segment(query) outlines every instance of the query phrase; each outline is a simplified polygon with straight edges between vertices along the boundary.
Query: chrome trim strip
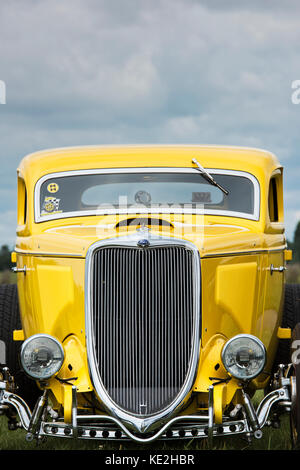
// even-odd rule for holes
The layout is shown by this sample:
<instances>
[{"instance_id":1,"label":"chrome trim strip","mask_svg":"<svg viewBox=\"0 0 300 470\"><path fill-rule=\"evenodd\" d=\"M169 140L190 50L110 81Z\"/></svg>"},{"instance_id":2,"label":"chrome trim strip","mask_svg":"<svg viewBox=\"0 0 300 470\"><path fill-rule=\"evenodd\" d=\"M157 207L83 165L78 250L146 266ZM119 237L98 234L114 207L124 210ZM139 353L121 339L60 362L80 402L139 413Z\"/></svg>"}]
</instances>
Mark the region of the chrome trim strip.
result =
<instances>
[{"instance_id":1,"label":"chrome trim strip","mask_svg":"<svg viewBox=\"0 0 300 470\"><path fill-rule=\"evenodd\" d=\"M14 251L19 254L22 255L42 256L47 257L63 257L78 258L83 259L85 258L85 254L81 255L79 254L61 253L41 252L36 252L26 251L15 249Z\"/></svg>"},{"instance_id":2,"label":"chrome trim strip","mask_svg":"<svg viewBox=\"0 0 300 470\"><path fill-rule=\"evenodd\" d=\"M209 448L213 447L212 446L213 433L214 417L214 386L210 385L208 389L208 440Z\"/></svg>"},{"instance_id":3,"label":"chrome trim strip","mask_svg":"<svg viewBox=\"0 0 300 470\"><path fill-rule=\"evenodd\" d=\"M227 252L221 253L214 253L206 254L204 253L201 255L202 259L205 258L225 257L230 256L248 255L265 254L277 252L283 252L285 248L281 248L279 249L271 249L267 250L265 249L250 251L245 251L231 252L225 253Z\"/></svg>"},{"instance_id":4,"label":"chrome trim strip","mask_svg":"<svg viewBox=\"0 0 300 470\"><path fill-rule=\"evenodd\" d=\"M77 421L78 421L77 416L78 407L77 406L77 388L76 386L72 386L72 409L71 418L73 433L74 437L78 438L78 434Z\"/></svg>"},{"instance_id":5,"label":"chrome trim strip","mask_svg":"<svg viewBox=\"0 0 300 470\"><path fill-rule=\"evenodd\" d=\"M278 249L270 249L266 250L266 249L250 251L244 251L234 252L214 253L206 254L204 253L201 255L202 259L205 258L226 257L229 256L248 255L252 255L265 253L283 252L286 247ZM68 257L73 258L84 259L86 254L79 255L81 254L58 253L42 252L34 252L22 250L14 249L15 252L21 255L28 255L46 257Z\"/></svg>"},{"instance_id":6,"label":"chrome trim strip","mask_svg":"<svg viewBox=\"0 0 300 470\"><path fill-rule=\"evenodd\" d=\"M130 235L120 236L112 239L102 240L91 245L87 253L85 277L85 312L87 353L90 376L94 389L110 415L120 420L125 425L140 432L145 432L165 423L174 413L179 411L183 401L191 391L196 376L200 352L201 318L201 284L200 257L199 252L196 246L190 242L180 239L163 237L154 235L149 232L143 233L143 237L148 239L152 246L179 245L191 250L193 254L193 266L194 274L193 283L194 293L193 304L194 318L193 345L190 362L184 385L175 399L169 406L160 412L154 415L145 417L140 417L128 413L118 407L112 400L104 387L98 372L96 362L92 318L91 312L92 308L92 297L93 255L96 250L102 247L118 246L122 247L127 246L137 247L137 243L141 238L141 232L136 232Z\"/></svg>"},{"instance_id":7,"label":"chrome trim strip","mask_svg":"<svg viewBox=\"0 0 300 470\"><path fill-rule=\"evenodd\" d=\"M102 209L90 211L82 211L42 216L40 214L40 189L42 184L49 179L70 176L100 174L125 173L140 173L144 172L153 173L193 173L199 174L198 168L180 167L135 167L133 168L120 168L80 170L75 170L62 172L58 172L45 175L36 182L34 193L34 206L35 222L37 223L65 218L113 214L152 213L150 214L161 213L184 213L214 215L234 217L257 221L259 220L260 208L260 187L257 178L253 175L247 172L234 170L218 169L206 169L209 173L217 174L237 176L248 178L253 183L254 189L254 209L253 214L229 211L207 210L203 211L199 210L185 208L184 210L180 208L166 208L160 207L156 210L144 208L139 209L135 208L133 209L127 208L123 211L119 209Z\"/></svg>"}]
</instances>

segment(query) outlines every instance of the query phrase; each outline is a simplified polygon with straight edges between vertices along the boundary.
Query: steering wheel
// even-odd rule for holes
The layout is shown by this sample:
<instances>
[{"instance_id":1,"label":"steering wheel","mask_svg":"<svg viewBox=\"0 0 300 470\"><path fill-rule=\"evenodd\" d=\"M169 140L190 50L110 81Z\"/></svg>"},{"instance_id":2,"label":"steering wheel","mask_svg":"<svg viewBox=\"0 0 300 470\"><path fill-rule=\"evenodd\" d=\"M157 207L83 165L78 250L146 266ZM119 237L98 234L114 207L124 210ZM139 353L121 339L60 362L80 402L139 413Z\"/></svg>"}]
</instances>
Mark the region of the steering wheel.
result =
<instances>
[{"instance_id":1,"label":"steering wheel","mask_svg":"<svg viewBox=\"0 0 300 470\"><path fill-rule=\"evenodd\" d=\"M137 192L134 197L136 202L139 204L148 205L151 203L151 194L146 191L141 190Z\"/></svg>"}]
</instances>

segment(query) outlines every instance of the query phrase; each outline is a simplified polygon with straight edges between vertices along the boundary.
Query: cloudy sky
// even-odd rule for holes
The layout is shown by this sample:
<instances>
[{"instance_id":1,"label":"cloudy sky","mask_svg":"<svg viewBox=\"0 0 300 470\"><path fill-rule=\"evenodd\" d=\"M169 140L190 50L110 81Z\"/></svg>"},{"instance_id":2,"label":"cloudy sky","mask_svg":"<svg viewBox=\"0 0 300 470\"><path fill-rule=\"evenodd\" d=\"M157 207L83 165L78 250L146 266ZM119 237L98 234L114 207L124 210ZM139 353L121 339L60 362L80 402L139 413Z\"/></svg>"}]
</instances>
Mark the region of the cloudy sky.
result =
<instances>
[{"instance_id":1,"label":"cloudy sky","mask_svg":"<svg viewBox=\"0 0 300 470\"><path fill-rule=\"evenodd\" d=\"M292 102L292 82L300 79L300 1L260 0L71 0L11 0L0 4L0 79L6 83L6 104L0 104L0 243L14 244L16 217L16 167L25 154L45 148L71 145L129 143L180 143L241 145L265 148L277 154L285 168L285 213L288 239L292 239L296 223L300 218L300 105Z\"/></svg>"}]
</instances>

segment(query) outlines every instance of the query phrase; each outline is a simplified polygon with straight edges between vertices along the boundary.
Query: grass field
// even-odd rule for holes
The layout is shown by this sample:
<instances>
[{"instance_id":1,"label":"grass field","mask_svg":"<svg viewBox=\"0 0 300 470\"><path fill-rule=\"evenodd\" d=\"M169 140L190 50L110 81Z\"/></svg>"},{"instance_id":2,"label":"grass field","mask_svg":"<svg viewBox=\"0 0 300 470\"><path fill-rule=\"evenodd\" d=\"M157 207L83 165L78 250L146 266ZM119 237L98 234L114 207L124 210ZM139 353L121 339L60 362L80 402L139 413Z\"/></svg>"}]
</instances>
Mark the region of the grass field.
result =
<instances>
[{"instance_id":1,"label":"grass field","mask_svg":"<svg viewBox=\"0 0 300 470\"><path fill-rule=\"evenodd\" d=\"M0 272L0 284L12 284L17 283L17 274L9 270L5 270L5 271Z\"/></svg>"}]
</instances>

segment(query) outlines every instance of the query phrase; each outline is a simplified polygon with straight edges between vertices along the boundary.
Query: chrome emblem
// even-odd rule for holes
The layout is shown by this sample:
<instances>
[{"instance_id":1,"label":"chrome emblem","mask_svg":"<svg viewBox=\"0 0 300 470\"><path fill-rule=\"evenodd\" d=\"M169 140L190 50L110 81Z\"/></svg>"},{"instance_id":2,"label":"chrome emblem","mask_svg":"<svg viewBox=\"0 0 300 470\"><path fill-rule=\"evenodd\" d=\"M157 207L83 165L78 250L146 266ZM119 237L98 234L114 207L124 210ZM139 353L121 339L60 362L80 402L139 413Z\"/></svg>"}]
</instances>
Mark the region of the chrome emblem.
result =
<instances>
[{"instance_id":1,"label":"chrome emblem","mask_svg":"<svg viewBox=\"0 0 300 470\"><path fill-rule=\"evenodd\" d=\"M144 248L149 246L150 244L149 240L147 239L142 239L138 241L137 244L140 247Z\"/></svg>"}]
</instances>

